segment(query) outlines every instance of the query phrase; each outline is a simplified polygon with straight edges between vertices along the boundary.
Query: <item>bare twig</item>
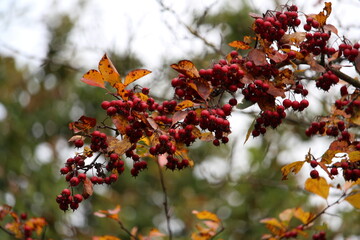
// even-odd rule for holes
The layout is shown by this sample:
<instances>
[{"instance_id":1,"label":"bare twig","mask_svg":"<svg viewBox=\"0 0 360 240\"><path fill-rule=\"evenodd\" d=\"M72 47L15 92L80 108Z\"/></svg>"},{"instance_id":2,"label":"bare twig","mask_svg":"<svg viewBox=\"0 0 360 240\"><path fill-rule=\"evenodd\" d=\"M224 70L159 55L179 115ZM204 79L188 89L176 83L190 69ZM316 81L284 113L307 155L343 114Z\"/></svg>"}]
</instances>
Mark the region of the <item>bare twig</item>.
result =
<instances>
[{"instance_id":1,"label":"bare twig","mask_svg":"<svg viewBox=\"0 0 360 240\"><path fill-rule=\"evenodd\" d=\"M220 55L225 55L224 52L222 52L220 48L216 47L213 43L210 42L199 33L198 29L195 29L190 26L184 22L174 10L164 4L162 0L157 0L157 1L164 11L168 11L169 12L175 17L179 24L183 25L192 35L204 42L204 44L211 48L213 51Z\"/></svg>"},{"instance_id":2,"label":"bare twig","mask_svg":"<svg viewBox=\"0 0 360 240\"><path fill-rule=\"evenodd\" d=\"M169 240L172 240L172 232L170 224L170 214L168 202L168 197L166 188L163 174L162 169L158 161L157 162L159 173L161 185L164 196L164 202L163 202L165 213L167 225L168 235L169 233Z\"/></svg>"}]
</instances>

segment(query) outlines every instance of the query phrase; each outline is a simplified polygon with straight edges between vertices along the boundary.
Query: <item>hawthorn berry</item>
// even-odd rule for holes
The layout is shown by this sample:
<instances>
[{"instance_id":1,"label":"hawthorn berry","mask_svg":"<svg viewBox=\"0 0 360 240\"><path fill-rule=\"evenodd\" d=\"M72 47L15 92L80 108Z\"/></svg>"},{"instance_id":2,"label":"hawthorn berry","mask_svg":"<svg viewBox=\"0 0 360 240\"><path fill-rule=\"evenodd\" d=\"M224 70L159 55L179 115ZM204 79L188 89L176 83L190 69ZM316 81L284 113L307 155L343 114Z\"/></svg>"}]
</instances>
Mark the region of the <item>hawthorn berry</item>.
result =
<instances>
[{"instance_id":1,"label":"hawthorn berry","mask_svg":"<svg viewBox=\"0 0 360 240\"><path fill-rule=\"evenodd\" d=\"M80 148L84 145L84 141L82 139L78 139L74 141L74 143L75 147Z\"/></svg>"},{"instance_id":2,"label":"hawthorn berry","mask_svg":"<svg viewBox=\"0 0 360 240\"><path fill-rule=\"evenodd\" d=\"M315 179L319 178L319 172L318 171L314 169L314 171L313 169L310 173L311 178Z\"/></svg>"}]
</instances>

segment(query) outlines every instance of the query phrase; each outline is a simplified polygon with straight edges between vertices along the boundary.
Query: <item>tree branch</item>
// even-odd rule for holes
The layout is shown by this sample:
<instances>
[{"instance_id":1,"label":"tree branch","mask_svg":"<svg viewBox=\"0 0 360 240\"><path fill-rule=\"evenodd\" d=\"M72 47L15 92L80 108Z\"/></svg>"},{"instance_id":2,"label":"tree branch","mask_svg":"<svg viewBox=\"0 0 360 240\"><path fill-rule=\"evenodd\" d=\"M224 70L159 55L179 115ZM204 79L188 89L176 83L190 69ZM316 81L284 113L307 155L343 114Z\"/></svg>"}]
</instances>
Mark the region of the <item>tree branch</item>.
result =
<instances>
[{"instance_id":1,"label":"tree branch","mask_svg":"<svg viewBox=\"0 0 360 240\"><path fill-rule=\"evenodd\" d=\"M170 224L170 214L168 202L168 197L166 188L163 173L161 167L158 161L157 162L159 172L160 180L162 188L162 189L164 196L164 202L163 202L165 213L167 225L167 228L169 236L169 240L172 240L172 232Z\"/></svg>"},{"instance_id":2,"label":"tree branch","mask_svg":"<svg viewBox=\"0 0 360 240\"><path fill-rule=\"evenodd\" d=\"M341 79L357 88L360 88L360 81L357 80L342 72L341 71L330 67L330 69L335 75Z\"/></svg>"},{"instance_id":3,"label":"tree branch","mask_svg":"<svg viewBox=\"0 0 360 240\"><path fill-rule=\"evenodd\" d=\"M121 229L128 234L131 238L132 239L138 240L138 238L134 235L126 228L125 227L122 222L118 219L117 222L120 226Z\"/></svg>"}]
</instances>

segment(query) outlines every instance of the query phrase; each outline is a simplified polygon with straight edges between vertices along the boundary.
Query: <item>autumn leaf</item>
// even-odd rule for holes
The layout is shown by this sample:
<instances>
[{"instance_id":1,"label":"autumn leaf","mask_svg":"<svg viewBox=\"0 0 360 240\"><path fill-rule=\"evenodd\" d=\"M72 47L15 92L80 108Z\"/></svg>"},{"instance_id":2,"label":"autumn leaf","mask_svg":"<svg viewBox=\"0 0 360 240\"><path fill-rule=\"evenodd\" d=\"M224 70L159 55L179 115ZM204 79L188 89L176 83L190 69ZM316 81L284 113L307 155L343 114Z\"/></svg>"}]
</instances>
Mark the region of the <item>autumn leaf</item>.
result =
<instances>
[{"instance_id":1,"label":"autumn leaf","mask_svg":"<svg viewBox=\"0 0 360 240\"><path fill-rule=\"evenodd\" d=\"M305 57L305 60L310 67L311 70L322 73L323 71L324 73L326 69L315 60L313 55L311 54L310 54Z\"/></svg>"},{"instance_id":2,"label":"autumn leaf","mask_svg":"<svg viewBox=\"0 0 360 240\"><path fill-rule=\"evenodd\" d=\"M33 231L35 231L37 235L39 235L43 232L43 228L47 225L45 218L32 218L25 222L25 225L30 227Z\"/></svg>"},{"instance_id":3,"label":"autumn leaf","mask_svg":"<svg viewBox=\"0 0 360 240\"><path fill-rule=\"evenodd\" d=\"M294 211L294 217L295 217L300 220L303 224L307 224L313 219L314 215L314 214L310 212L306 212L301 208L296 208Z\"/></svg>"},{"instance_id":4,"label":"autumn leaf","mask_svg":"<svg viewBox=\"0 0 360 240\"><path fill-rule=\"evenodd\" d=\"M266 56L265 52L262 51L258 49L252 49L248 54L248 58L249 60L254 62L255 65L260 66L268 64L267 59L266 61Z\"/></svg>"},{"instance_id":5,"label":"autumn leaf","mask_svg":"<svg viewBox=\"0 0 360 240\"><path fill-rule=\"evenodd\" d=\"M85 73L81 79L81 81L89 85L98 87L105 88L105 85L103 77L101 74L101 73L94 69L92 69Z\"/></svg>"},{"instance_id":6,"label":"autumn leaf","mask_svg":"<svg viewBox=\"0 0 360 240\"><path fill-rule=\"evenodd\" d=\"M249 44L243 41L232 41L234 42L230 42L228 45L231 47L233 47L237 49L241 49L244 50L249 49L252 47L250 46L249 45Z\"/></svg>"},{"instance_id":7,"label":"autumn leaf","mask_svg":"<svg viewBox=\"0 0 360 240\"><path fill-rule=\"evenodd\" d=\"M176 108L175 106L175 111L180 111L184 109L189 108L194 106L194 102L193 102L189 100L185 100L177 104Z\"/></svg>"},{"instance_id":8,"label":"autumn leaf","mask_svg":"<svg viewBox=\"0 0 360 240\"><path fill-rule=\"evenodd\" d=\"M172 125L173 125L180 121L184 120L188 113L188 111L177 111L177 113L176 111L172 117Z\"/></svg>"},{"instance_id":9,"label":"autumn leaf","mask_svg":"<svg viewBox=\"0 0 360 240\"><path fill-rule=\"evenodd\" d=\"M85 180L83 182L83 192L82 194L85 199L86 199L92 195L93 193L93 184L89 178L85 178Z\"/></svg>"},{"instance_id":10,"label":"autumn leaf","mask_svg":"<svg viewBox=\"0 0 360 240\"><path fill-rule=\"evenodd\" d=\"M125 78L124 85L126 86L142 77L147 75L151 73L151 71L144 69L137 69L128 73Z\"/></svg>"},{"instance_id":11,"label":"autumn leaf","mask_svg":"<svg viewBox=\"0 0 360 240\"><path fill-rule=\"evenodd\" d=\"M108 151L113 152L114 152L120 156L126 152L131 146L132 145L128 138L126 137L121 140L118 139L114 137L110 136L108 136Z\"/></svg>"},{"instance_id":12,"label":"autumn leaf","mask_svg":"<svg viewBox=\"0 0 360 240\"><path fill-rule=\"evenodd\" d=\"M283 174L282 180L286 180L289 173L294 172L292 173L297 174L301 169L305 161L297 161L292 163L291 163L281 168L282 176Z\"/></svg>"},{"instance_id":13,"label":"autumn leaf","mask_svg":"<svg viewBox=\"0 0 360 240\"><path fill-rule=\"evenodd\" d=\"M216 222L220 222L220 220L217 215L208 211L203 211L199 212L195 210L192 211L192 212L198 219L203 220L205 219L210 220Z\"/></svg>"},{"instance_id":14,"label":"autumn leaf","mask_svg":"<svg viewBox=\"0 0 360 240\"><path fill-rule=\"evenodd\" d=\"M319 23L321 28L322 27L326 24L326 21L328 17L329 17L332 11L331 2L325 2L325 8L324 6L323 11L313 17L317 20L316 21L320 22Z\"/></svg>"},{"instance_id":15,"label":"autumn leaf","mask_svg":"<svg viewBox=\"0 0 360 240\"><path fill-rule=\"evenodd\" d=\"M201 136L198 138L202 141L207 142L213 141L215 138L215 137L211 132L204 132L206 133L201 133Z\"/></svg>"},{"instance_id":16,"label":"autumn leaf","mask_svg":"<svg viewBox=\"0 0 360 240\"><path fill-rule=\"evenodd\" d=\"M352 151L348 153L349 161L353 162L357 162L360 161L360 151Z\"/></svg>"},{"instance_id":17,"label":"autumn leaf","mask_svg":"<svg viewBox=\"0 0 360 240\"><path fill-rule=\"evenodd\" d=\"M198 71L195 66L191 61L187 60L182 60L177 63L179 64L173 64L169 66L178 72L181 73L190 78L199 78L200 76Z\"/></svg>"},{"instance_id":18,"label":"autumn leaf","mask_svg":"<svg viewBox=\"0 0 360 240\"><path fill-rule=\"evenodd\" d=\"M88 130L96 126L96 119L94 118L83 116L81 116L78 121L72 122L69 125L70 130L71 130L75 133L76 133Z\"/></svg>"},{"instance_id":19,"label":"autumn leaf","mask_svg":"<svg viewBox=\"0 0 360 240\"><path fill-rule=\"evenodd\" d=\"M106 235L102 236L94 236L93 235L92 240L121 240L121 239L114 236L109 235Z\"/></svg>"},{"instance_id":20,"label":"autumn leaf","mask_svg":"<svg viewBox=\"0 0 360 240\"><path fill-rule=\"evenodd\" d=\"M116 128L119 132L120 134L125 135L126 133L126 126L130 125L129 124L128 120L125 116L121 115L116 115L111 117L112 121Z\"/></svg>"},{"instance_id":21,"label":"autumn leaf","mask_svg":"<svg viewBox=\"0 0 360 240\"><path fill-rule=\"evenodd\" d=\"M330 185L327 182L325 178L321 177L320 177L316 179L308 178L305 183L305 190L306 190L324 198L326 200L329 194Z\"/></svg>"},{"instance_id":22,"label":"autumn leaf","mask_svg":"<svg viewBox=\"0 0 360 240\"><path fill-rule=\"evenodd\" d=\"M107 54L104 54L104 55L100 61L98 67L101 74L104 80L104 81L109 82L111 86L113 86L117 83L119 83L121 82L121 78L115 67L111 61L108 57Z\"/></svg>"},{"instance_id":23,"label":"autumn leaf","mask_svg":"<svg viewBox=\"0 0 360 240\"><path fill-rule=\"evenodd\" d=\"M334 34L338 35L338 31L336 27L331 24L326 24L323 26L324 32L329 32L329 31L334 33Z\"/></svg>"},{"instance_id":24,"label":"autumn leaf","mask_svg":"<svg viewBox=\"0 0 360 240\"><path fill-rule=\"evenodd\" d=\"M345 152L347 151L348 143L345 141L340 141L334 140L330 145L327 151L322 155L321 162L322 162L326 164L331 164L333 159L337 153Z\"/></svg>"},{"instance_id":25,"label":"autumn leaf","mask_svg":"<svg viewBox=\"0 0 360 240\"><path fill-rule=\"evenodd\" d=\"M265 224L266 226L272 234L279 236L283 234L286 230L286 226L277 219L275 218L265 218L267 219L262 219L260 222Z\"/></svg>"},{"instance_id":26,"label":"autumn leaf","mask_svg":"<svg viewBox=\"0 0 360 240\"><path fill-rule=\"evenodd\" d=\"M7 223L5 226L5 228L14 234L16 238L21 239L23 239L23 234L21 230L21 222L13 221L15 222Z\"/></svg>"},{"instance_id":27,"label":"autumn leaf","mask_svg":"<svg viewBox=\"0 0 360 240\"><path fill-rule=\"evenodd\" d=\"M12 208L11 206L4 204L5 205L1 205L0 208L0 221L1 221L11 212Z\"/></svg>"},{"instance_id":28,"label":"autumn leaf","mask_svg":"<svg viewBox=\"0 0 360 240\"><path fill-rule=\"evenodd\" d=\"M282 211L279 215L279 219L284 222L290 222L290 221L292 218L294 214L294 209L286 209Z\"/></svg>"},{"instance_id":29,"label":"autumn leaf","mask_svg":"<svg viewBox=\"0 0 360 240\"><path fill-rule=\"evenodd\" d=\"M120 205L118 205L114 208L116 209L102 210L96 211L94 214L95 216L103 218L109 218L117 221L118 220L119 220L118 212L119 213L121 209Z\"/></svg>"},{"instance_id":30,"label":"autumn leaf","mask_svg":"<svg viewBox=\"0 0 360 240\"><path fill-rule=\"evenodd\" d=\"M267 85L269 85L269 90L268 88L267 93L273 96L274 97L280 97L284 98L286 97L285 92L286 91L282 88L274 86L275 85L271 82Z\"/></svg>"},{"instance_id":31,"label":"autumn leaf","mask_svg":"<svg viewBox=\"0 0 360 240\"><path fill-rule=\"evenodd\" d=\"M292 44L297 45L302 42L305 38L306 37L306 33L304 32L297 32L289 34L284 34L282 38L280 39L280 43L283 44Z\"/></svg>"},{"instance_id":32,"label":"autumn leaf","mask_svg":"<svg viewBox=\"0 0 360 240\"><path fill-rule=\"evenodd\" d=\"M350 195L345 198L345 200L349 202L352 206L358 209L360 209L360 192L358 191L353 191Z\"/></svg>"}]
</instances>

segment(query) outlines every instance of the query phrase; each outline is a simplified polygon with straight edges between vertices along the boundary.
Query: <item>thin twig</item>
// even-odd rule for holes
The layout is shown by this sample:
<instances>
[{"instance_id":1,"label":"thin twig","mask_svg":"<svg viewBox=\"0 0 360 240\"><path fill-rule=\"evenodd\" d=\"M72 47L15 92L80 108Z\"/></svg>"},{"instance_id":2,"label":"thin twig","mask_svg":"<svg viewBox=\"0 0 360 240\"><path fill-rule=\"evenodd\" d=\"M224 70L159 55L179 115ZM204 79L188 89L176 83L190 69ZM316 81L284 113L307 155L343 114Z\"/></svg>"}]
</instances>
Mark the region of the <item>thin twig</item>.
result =
<instances>
[{"instance_id":1,"label":"thin twig","mask_svg":"<svg viewBox=\"0 0 360 240\"><path fill-rule=\"evenodd\" d=\"M138 240L137 236L134 235L126 228L125 227L121 221L119 220L117 220L117 222L120 226L121 229L125 232L133 239Z\"/></svg>"},{"instance_id":2,"label":"thin twig","mask_svg":"<svg viewBox=\"0 0 360 240\"><path fill-rule=\"evenodd\" d=\"M160 180L162 188L162 189L164 196L164 202L163 202L165 213L167 225L167 228L169 236L169 240L172 240L172 232L170 224L170 217L168 201L168 197L166 188L163 173L161 167L158 161L157 163L159 172Z\"/></svg>"},{"instance_id":3,"label":"thin twig","mask_svg":"<svg viewBox=\"0 0 360 240\"><path fill-rule=\"evenodd\" d=\"M211 48L215 52L220 55L225 55L221 50L212 43L210 42L200 34L198 30L193 28L181 20L181 19L175 11L169 7L164 4L162 0L156 0L163 9L164 10L170 12L175 17L179 24L183 25L191 34L199 39L204 42L204 44Z\"/></svg>"}]
</instances>

